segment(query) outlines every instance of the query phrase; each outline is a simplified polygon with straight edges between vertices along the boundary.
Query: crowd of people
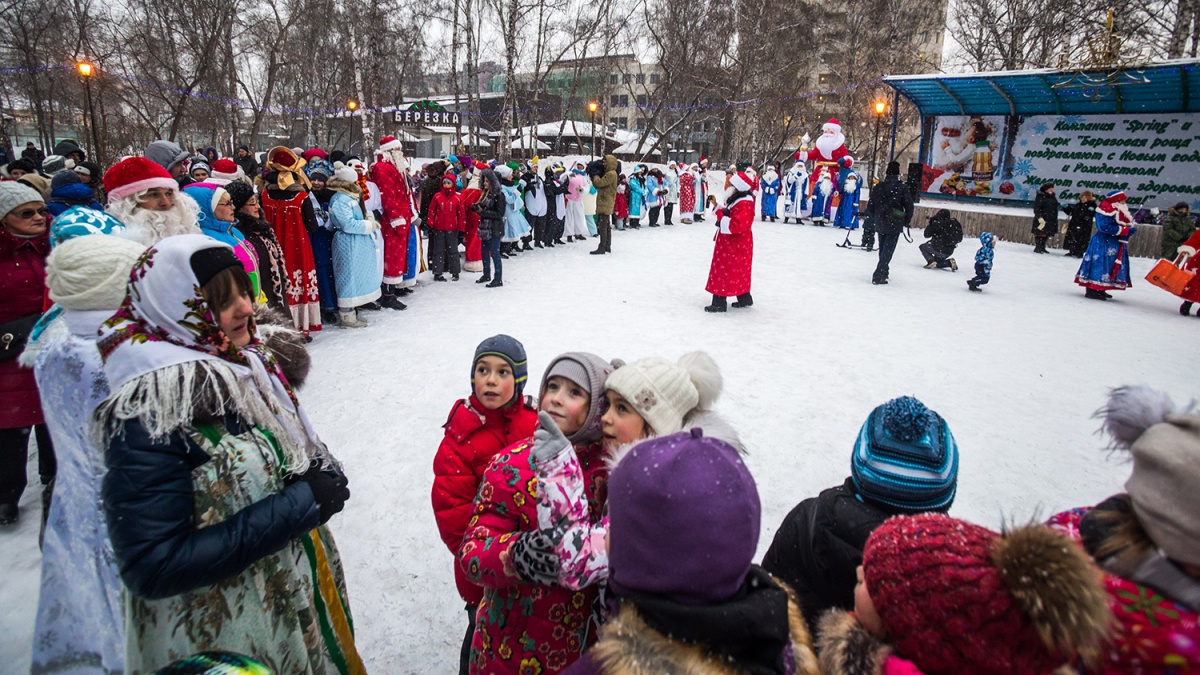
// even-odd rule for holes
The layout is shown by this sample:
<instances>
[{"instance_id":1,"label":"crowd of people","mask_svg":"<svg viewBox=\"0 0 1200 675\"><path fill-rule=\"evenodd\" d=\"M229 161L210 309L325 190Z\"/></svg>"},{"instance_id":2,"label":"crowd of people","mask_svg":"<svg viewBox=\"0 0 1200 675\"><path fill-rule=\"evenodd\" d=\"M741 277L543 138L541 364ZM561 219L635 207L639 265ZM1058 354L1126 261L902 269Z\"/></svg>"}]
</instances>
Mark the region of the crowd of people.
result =
<instances>
[{"instance_id":1,"label":"crowd of people","mask_svg":"<svg viewBox=\"0 0 1200 675\"><path fill-rule=\"evenodd\" d=\"M709 191L702 167L621 170L613 155L571 167L485 162L452 155L414 171L395 138L384 137L371 162L314 149L271 148L259 166L247 148L237 160L189 153L163 140L101 172L76 145L0 185L1 385L9 403L0 412L0 520L16 523L30 436L36 437L43 488L42 574L33 650L33 672L155 672L185 658L251 660L275 673L364 673L337 544L327 524L351 499L350 478L310 421L298 396L311 364L306 341L332 319L347 329L364 325L362 310L401 309L426 258L437 281L450 281L477 265L490 287L501 286L505 256L597 237L596 255L611 253L612 229L670 226L676 204L682 220L703 220ZM472 673L918 673L1185 672L1200 667L1200 533L1195 490L1200 456L1200 416L1150 388L1119 388L1101 409L1108 434L1133 463L1126 491L1098 504L998 532L948 515L957 494L959 450L948 421L913 397L894 398L870 412L853 444L847 480L795 506L756 565L762 508L738 430L715 410L725 382L719 366L704 352L628 362L572 350L552 359L531 397L526 349L511 335L481 341L472 358L469 395L452 404L433 463L432 505L468 620L458 662L430 666L430 671ZM750 306L751 224L784 185L774 168L731 167L713 214L717 233L709 279L710 313ZM896 166L872 196L869 210L883 250L892 250L913 208ZM939 213L923 252L931 267L958 267L950 255L963 236L948 213ZM971 289L988 282L994 238L984 233ZM40 182L89 188L46 196ZM1111 195L1096 211L1120 208Z\"/></svg>"}]
</instances>

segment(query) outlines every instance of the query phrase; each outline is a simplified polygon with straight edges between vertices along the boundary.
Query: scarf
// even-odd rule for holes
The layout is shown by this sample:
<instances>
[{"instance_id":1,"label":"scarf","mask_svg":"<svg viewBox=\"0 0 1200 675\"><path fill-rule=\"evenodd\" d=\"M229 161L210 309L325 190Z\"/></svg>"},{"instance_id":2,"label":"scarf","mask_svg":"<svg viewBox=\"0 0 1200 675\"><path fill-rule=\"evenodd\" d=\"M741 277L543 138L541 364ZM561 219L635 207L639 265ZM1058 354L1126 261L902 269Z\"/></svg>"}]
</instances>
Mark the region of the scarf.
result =
<instances>
[{"instance_id":1,"label":"scarf","mask_svg":"<svg viewBox=\"0 0 1200 675\"><path fill-rule=\"evenodd\" d=\"M235 414L270 431L279 442L287 471L304 471L315 459L326 465L332 461L324 444L320 441L276 359L259 339L252 317L249 328L253 337L248 345L238 349L218 326L190 264L195 251L224 245L205 235L182 235L168 238L146 251L133 266L125 300L117 311L100 327L98 345L112 393L97 411L94 432L101 444L116 433L123 421L135 419L142 423L152 437L163 438L182 426L190 425L200 413Z\"/></svg>"},{"instance_id":2,"label":"scarf","mask_svg":"<svg viewBox=\"0 0 1200 675\"><path fill-rule=\"evenodd\" d=\"M301 185L306 189L312 186L303 170L307 161L294 155L289 148L278 146L268 151L266 165L267 169L278 173L276 183L280 189L286 190L295 183ZM281 158L288 159L287 165L277 160Z\"/></svg>"}]
</instances>

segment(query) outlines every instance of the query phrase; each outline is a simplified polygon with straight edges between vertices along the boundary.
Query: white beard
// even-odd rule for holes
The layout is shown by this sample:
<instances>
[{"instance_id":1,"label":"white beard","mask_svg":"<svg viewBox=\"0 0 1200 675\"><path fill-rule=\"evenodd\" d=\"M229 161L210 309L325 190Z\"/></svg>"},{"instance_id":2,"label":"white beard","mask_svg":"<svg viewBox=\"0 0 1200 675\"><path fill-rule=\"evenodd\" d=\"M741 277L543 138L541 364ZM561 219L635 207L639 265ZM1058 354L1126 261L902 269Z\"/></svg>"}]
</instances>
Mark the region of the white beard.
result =
<instances>
[{"instance_id":1,"label":"white beard","mask_svg":"<svg viewBox=\"0 0 1200 675\"><path fill-rule=\"evenodd\" d=\"M407 160L402 151L398 150L388 150L383 153L384 159L395 167L402 173L407 169L409 165Z\"/></svg>"},{"instance_id":2,"label":"white beard","mask_svg":"<svg viewBox=\"0 0 1200 675\"><path fill-rule=\"evenodd\" d=\"M854 193L857 189L857 181L847 179L844 184L844 188L845 192L850 193Z\"/></svg>"},{"instance_id":3,"label":"white beard","mask_svg":"<svg viewBox=\"0 0 1200 675\"><path fill-rule=\"evenodd\" d=\"M845 144L845 136L840 131L834 134L825 133L818 137L815 143L815 147L824 159L831 159L834 152Z\"/></svg>"},{"instance_id":4,"label":"white beard","mask_svg":"<svg viewBox=\"0 0 1200 675\"><path fill-rule=\"evenodd\" d=\"M771 182L777 178L778 174L772 169L764 173L763 178L764 182Z\"/></svg>"},{"instance_id":5,"label":"white beard","mask_svg":"<svg viewBox=\"0 0 1200 675\"><path fill-rule=\"evenodd\" d=\"M833 190L833 183L827 178L823 178L819 184L819 190L822 195L827 196L831 194Z\"/></svg>"},{"instance_id":6,"label":"white beard","mask_svg":"<svg viewBox=\"0 0 1200 675\"><path fill-rule=\"evenodd\" d=\"M198 225L199 207L191 197L181 192L177 192L174 207L167 211L153 211L138 207L137 194L126 197L109 204L107 213L126 225L125 231L119 234L122 238L137 242L149 247L155 245L167 237L183 234L203 234Z\"/></svg>"},{"instance_id":7,"label":"white beard","mask_svg":"<svg viewBox=\"0 0 1200 675\"><path fill-rule=\"evenodd\" d=\"M1127 202L1115 202L1114 207L1117 213L1117 220L1122 223L1131 224L1133 221Z\"/></svg>"}]
</instances>

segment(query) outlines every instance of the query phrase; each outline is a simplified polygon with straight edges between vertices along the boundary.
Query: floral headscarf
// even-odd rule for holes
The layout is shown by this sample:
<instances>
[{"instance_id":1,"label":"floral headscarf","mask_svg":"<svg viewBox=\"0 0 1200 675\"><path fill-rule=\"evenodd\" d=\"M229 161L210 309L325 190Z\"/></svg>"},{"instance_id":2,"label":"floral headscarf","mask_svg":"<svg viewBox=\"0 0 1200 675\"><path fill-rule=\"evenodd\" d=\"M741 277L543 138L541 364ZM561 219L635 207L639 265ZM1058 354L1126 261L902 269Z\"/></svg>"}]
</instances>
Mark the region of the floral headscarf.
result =
<instances>
[{"instance_id":1,"label":"floral headscarf","mask_svg":"<svg viewBox=\"0 0 1200 675\"><path fill-rule=\"evenodd\" d=\"M204 386L218 388L219 414L234 413L271 431L279 441L289 470L303 470L314 458L324 461L328 456L277 361L259 340L252 317L249 327L253 337L248 345L239 349L219 327L214 311L209 307L190 263L194 252L226 245L204 235L180 235L164 239L141 256L131 271L127 297L115 314L100 327L98 346L113 393L98 414L106 428L100 430L107 435L113 433L123 419L140 419L152 437L164 437L179 426L189 424L197 412L193 389L202 377L209 378Z\"/></svg>"}]
</instances>

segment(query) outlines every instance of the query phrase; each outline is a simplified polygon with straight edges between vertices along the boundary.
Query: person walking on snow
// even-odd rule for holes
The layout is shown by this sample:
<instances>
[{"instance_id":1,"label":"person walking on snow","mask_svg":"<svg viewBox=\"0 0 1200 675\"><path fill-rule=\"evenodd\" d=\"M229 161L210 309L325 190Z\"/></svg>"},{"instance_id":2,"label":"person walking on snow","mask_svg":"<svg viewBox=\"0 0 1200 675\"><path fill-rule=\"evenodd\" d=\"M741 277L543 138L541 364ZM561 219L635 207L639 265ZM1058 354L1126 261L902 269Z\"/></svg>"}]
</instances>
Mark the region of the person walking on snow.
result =
<instances>
[{"instance_id":1,"label":"person walking on snow","mask_svg":"<svg viewBox=\"0 0 1200 675\"><path fill-rule=\"evenodd\" d=\"M1137 231L1129 212L1124 191L1115 191L1108 194L1097 209L1096 220L1096 231L1093 235L1076 276L1076 283L1086 289L1085 297L1089 299L1107 300L1112 298L1107 290L1123 290L1131 286L1129 264L1128 241Z\"/></svg>"},{"instance_id":2,"label":"person walking on snow","mask_svg":"<svg viewBox=\"0 0 1200 675\"><path fill-rule=\"evenodd\" d=\"M975 266L976 276L966 282L969 288L973 292L981 292L980 286L989 283L994 256L995 236L989 232L984 232L979 235L981 245L975 256Z\"/></svg>"},{"instance_id":3,"label":"person walking on snow","mask_svg":"<svg viewBox=\"0 0 1200 675\"><path fill-rule=\"evenodd\" d=\"M712 296L712 303L704 308L706 312L714 313L725 312L727 308L727 297L737 296L737 301L732 304L734 308L750 307L753 303L750 293L753 252L753 235L751 229L754 218L754 180L744 172L738 172L731 177L730 186L725 195L726 206L717 209L716 214L718 231L714 237L715 246L706 289Z\"/></svg>"}]
</instances>

